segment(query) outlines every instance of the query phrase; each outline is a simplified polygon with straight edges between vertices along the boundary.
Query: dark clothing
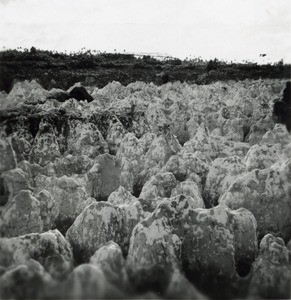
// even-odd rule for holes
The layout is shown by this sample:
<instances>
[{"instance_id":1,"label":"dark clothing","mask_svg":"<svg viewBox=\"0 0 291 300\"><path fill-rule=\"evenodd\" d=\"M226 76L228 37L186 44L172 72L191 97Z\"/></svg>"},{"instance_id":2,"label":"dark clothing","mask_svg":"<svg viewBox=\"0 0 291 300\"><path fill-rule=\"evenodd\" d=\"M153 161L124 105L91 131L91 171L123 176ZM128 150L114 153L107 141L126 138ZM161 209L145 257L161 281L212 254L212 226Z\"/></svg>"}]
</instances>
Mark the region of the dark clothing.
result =
<instances>
[{"instance_id":1,"label":"dark clothing","mask_svg":"<svg viewBox=\"0 0 291 300\"><path fill-rule=\"evenodd\" d=\"M276 122L281 123L286 125L288 131L291 131L291 82L287 82L285 88L283 92L283 99L275 102L274 104L273 111L274 118Z\"/></svg>"}]
</instances>

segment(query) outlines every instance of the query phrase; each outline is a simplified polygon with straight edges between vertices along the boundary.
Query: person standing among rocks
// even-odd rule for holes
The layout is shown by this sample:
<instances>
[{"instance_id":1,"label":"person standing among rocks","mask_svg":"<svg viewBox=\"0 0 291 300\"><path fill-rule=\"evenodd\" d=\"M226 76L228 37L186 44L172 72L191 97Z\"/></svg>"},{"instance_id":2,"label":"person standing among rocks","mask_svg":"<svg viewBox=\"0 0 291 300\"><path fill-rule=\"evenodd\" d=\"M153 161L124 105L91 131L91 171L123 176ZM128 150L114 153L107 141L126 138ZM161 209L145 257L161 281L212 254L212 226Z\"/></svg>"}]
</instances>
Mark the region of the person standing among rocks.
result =
<instances>
[{"instance_id":1,"label":"person standing among rocks","mask_svg":"<svg viewBox=\"0 0 291 300\"><path fill-rule=\"evenodd\" d=\"M288 131L291 131L291 83L289 80L287 83L286 81L286 86L283 92L283 99L275 102L274 104L273 113L275 121L286 125Z\"/></svg>"}]
</instances>

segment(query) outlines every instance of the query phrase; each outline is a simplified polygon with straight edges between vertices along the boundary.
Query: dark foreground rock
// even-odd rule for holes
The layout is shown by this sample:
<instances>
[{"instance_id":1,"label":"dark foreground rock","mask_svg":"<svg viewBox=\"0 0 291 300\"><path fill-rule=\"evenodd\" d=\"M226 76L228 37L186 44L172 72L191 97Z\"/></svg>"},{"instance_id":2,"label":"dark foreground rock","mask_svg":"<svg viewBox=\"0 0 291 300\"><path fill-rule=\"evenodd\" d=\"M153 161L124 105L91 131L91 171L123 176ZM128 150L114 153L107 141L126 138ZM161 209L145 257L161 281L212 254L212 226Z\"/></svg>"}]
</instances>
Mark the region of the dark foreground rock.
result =
<instances>
[{"instance_id":1,"label":"dark foreground rock","mask_svg":"<svg viewBox=\"0 0 291 300\"><path fill-rule=\"evenodd\" d=\"M68 93L70 98L73 98L80 101L81 100L87 100L89 102L93 101L93 98L81 84L75 84L75 85L68 89Z\"/></svg>"},{"instance_id":2,"label":"dark foreground rock","mask_svg":"<svg viewBox=\"0 0 291 300\"><path fill-rule=\"evenodd\" d=\"M252 267L251 275L252 279L249 288L249 294L251 297L262 298L277 298L286 299L290 297L290 288L291 276L289 256L287 248L281 238L277 238L268 233L262 240L260 244L260 251L258 256Z\"/></svg>"},{"instance_id":3,"label":"dark foreground rock","mask_svg":"<svg viewBox=\"0 0 291 300\"><path fill-rule=\"evenodd\" d=\"M70 245L58 230L54 230L38 234L34 233L12 238L1 238L0 241L1 257L0 266L9 267L20 265L32 259L36 260L42 264L48 273L55 277L61 277L73 268L73 257Z\"/></svg>"}]
</instances>

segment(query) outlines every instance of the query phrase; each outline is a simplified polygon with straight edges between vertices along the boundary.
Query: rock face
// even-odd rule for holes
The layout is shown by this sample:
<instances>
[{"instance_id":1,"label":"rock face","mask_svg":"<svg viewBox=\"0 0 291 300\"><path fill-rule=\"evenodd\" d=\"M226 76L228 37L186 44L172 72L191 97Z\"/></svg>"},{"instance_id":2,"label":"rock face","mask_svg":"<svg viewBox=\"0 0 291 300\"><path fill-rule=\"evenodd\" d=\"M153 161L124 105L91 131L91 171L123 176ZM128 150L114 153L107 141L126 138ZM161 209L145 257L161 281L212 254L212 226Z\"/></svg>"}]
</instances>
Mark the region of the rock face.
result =
<instances>
[{"instance_id":1,"label":"rock face","mask_svg":"<svg viewBox=\"0 0 291 300\"><path fill-rule=\"evenodd\" d=\"M29 233L37 232L41 233L43 229L43 222L40 215L41 213L41 203L33 195L31 191L25 190L21 190L19 194L9 201L5 206L2 212L0 223L0 236L11 237L17 236Z\"/></svg>"},{"instance_id":2,"label":"rock face","mask_svg":"<svg viewBox=\"0 0 291 300\"><path fill-rule=\"evenodd\" d=\"M164 293L171 279L172 274L184 268L188 277L202 288L210 284L208 279L216 273L217 284L211 284L211 288L218 290L221 286L228 286L230 279L239 285L240 279L239 275L243 276L247 274L256 255L257 250L256 221L254 217L249 211L242 209L231 211L224 205L220 205L210 210L199 208L185 196L179 196L161 202L150 216L136 225L132 233L127 260L127 266L130 280L138 291L144 287L150 287L159 293Z\"/></svg>"},{"instance_id":3,"label":"rock face","mask_svg":"<svg viewBox=\"0 0 291 300\"><path fill-rule=\"evenodd\" d=\"M290 297L290 283L291 277L289 257L287 248L286 248L283 239L275 237L268 233L262 240L260 244L260 251L258 256L252 267L251 276L251 281L249 289L249 294L251 297L262 298L277 298L286 299Z\"/></svg>"},{"instance_id":4,"label":"rock face","mask_svg":"<svg viewBox=\"0 0 291 300\"><path fill-rule=\"evenodd\" d=\"M232 209L236 209L243 207L251 211L257 219L258 227L259 237L263 237L268 232L273 233L282 237L288 241L290 237L290 232L291 221L290 217L291 211L290 200L290 195L288 191L289 185L282 173L271 169L260 170L256 169L247 173L236 179L226 192L219 198L219 203L224 203Z\"/></svg>"},{"instance_id":5,"label":"rock face","mask_svg":"<svg viewBox=\"0 0 291 300\"><path fill-rule=\"evenodd\" d=\"M168 160L172 155L178 153L181 148L181 146L175 136L168 134L166 136L164 135L157 136L151 143L149 148L145 155L145 162L144 169L141 175L147 179L161 171L162 168Z\"/></svg>"},{"instance_id":6,"label":"rock face","mask_svg":"<svg viewBox=\"0 0 291 300\"><path fill-rule=\"evenodd\" d=\"M140 198L152 200L158 197L169 197L173 188L175 187L177 182L173 174L169 172L165 173L159 173L151 178L144 186L141 192L140 197Z\"/></svg>"},{"instance_id":7,"label":"rock face","mask_svg":"<svg viewBox=\"0 0 291 300\"><path fill-rule=\"evenodd\" d=\"M201 123L199 127L195 136L190 140L184 144L183 148L187 150L187 152L191 152L200 151L207 154L208 155L212 158L213 158L217 155L216 151L217 147L214 141L210 135L209 129L206 127L204 123Z\"/></svg>"},{"instance_id":8,"label":"rock face","mask_svg":"<svg viewBox=\"0 0 291 300\"><path fill-rule=\"evenodd\" d=\"M27 80L23 81L19 81L15 83L11 91L10 92L7 96L6 101L6 107L15 108L13 107L18 107L26 103L32 104L43 103L45 102L49 94L49 92L44 89L43 88L39 83L34 80L30 81L30 82Z\"/></svg>"},{"instance_id":9,"label":"rock face","mask_svg":"<svg viewBox=\"0 0 291 300\"><path fill-rule=\"evenodd\" d=\"M120 186L118 189L111 193L109 197L108 198L108 202L114 205L118 205L116 206L123 205L130 205L137 201L137 198L133 196L130 192L125 189L124 187Z\"/></svg>"},{"instance_id":10,"label":"rock face","mask_svg":"<svg viewBox=\"0 0 291 300\"><path fill-rule=\"evenodd\" d=\"M131 182L132 187L138 180L140 173L143 169L145 162L145 150L143 146L143 140L139 140L133 133L127 133L123 138L116 153L117 159L121 162L122 168L122 177L127 178L127 181Z\"/></svg>"},{"instance_id":11,"label":"rock face","mask_svg":"<svg viewBox=\"0 0 291 300\"><path fill-rule=\"evenodd\" d=\"M97 157L95 165L87 172L88 183L89 181L88 191L89 195L100 201L101 200L107 200L108 196L121 185L121 168L118 162L115 157L108 154L104 154Z\"/></svg>"},{"instance_id":12,"label":"rock face","mask_svg":"<svg viewBox=\"0 0 291 300\"><path fill-rule=\"evenodd\" d=\"M212 206L216 205L220 195L227 191L230 186L237 177L246 172L246 167L240 158L236 156L224 158L219 158L215 159L209 168L205 185L205 189L204 192L207 199L208 203Z\"/></svg>"},{"instance_id":13,"label":"rock face","mask_svg":"<svg viewBox=\"0 0 291 300\"><path fill-rule=\"evenodd\" d=\"M72 121L70 125L70 133L67 139L68 152L73 155L77 156L81 155L85 155L91 158L96 158L99 154L108 153L107 145L102 135L99 131L97 126L91 123L83 123L79 121L74 122Z\"/></svg>"},{"instance_id":14,"label":"rock face","mask_svg":"<svg viewBox=\"0 0 291 300\"><path fill-rule=\"evenodd\" d=\"M74 250L80 258L81 261L88 262L92 254L102 246L111 240L115 240L115 236L120 232L118 214L115 207L110 204L103 202L93 203L82 212L77 218L73 225L69 229L67 233L66 237L70 242L73 246Z\"/></svg>"},{"instance_id":15,"label":"rock face","mask_svg":"<svg viewBox=\"0 0 291 300\"><path fill-rule=\"evenodd\" d=\"M47 167L48 169L51 168L53 169L53 174L57 176L57 177L61 177L65 175L67 176L80 175L84 175L93 167L94 163L94 161L90 159L87 155L79 155L75 156L70 154L66 156L61 158L57 158L54 162L55 163L50 163Z\"/></svg>"},{"instance_id":16,"label":"rock face","mask_svg":"<svg viewBox=\"0 0 291 300\"><path fill-rule=\"evenodd\" d=\"M29 154L29 162L36 163L40 165L45 165L52 161L61 156L59 145L56 138L56 134L53 128L50 124L46 122L42 122L39 126L39 130L34 140L31 150Z\"/></svg>"},{"instance_id":17,"label":"rock face","mask_svg":"<svg viewBox=\"0 0 291 300\"><path fill-rule=\"evenodd\" d=\"M24 264L18 266L12 269L6 271L0 278L0 297L3 299L35 299L47 296L46 291L47 287L51 285L51 277L37 261L30 259Z\"/></svg>"},{"instance_id":18,"label":"rock face","mask_svg":"<svg viewBox=\"0 0 291 300\"><path fill-rule=\"evenodd\" d=\"M192 180L199 184L203 182L208 171L209 166L204 160L199 157L199 152L191 153L191 149L190 152L183 151L185 146L184 145L182 152L176 155L173 155L167 162L162 169L163 172L172 172L175 176L177 180L182 181L187 179Z\"/></svg>"},{"instance_id":19,"label":"rock face","mask_svg":"<svg viewBox=\"0 0 291 300\"><path fill-rule=\"evenodd\" d=\"M285 125L280 124L276 124L274 127L266 132L265 133L262 137L261 142L263 144L276 144L278 143L284 146L286 146L286 144L290 143L291 140L290 135L287 130Z\"/></svg>"},{"instance_id":20,"label":"rock face","mask_svg":"<svg viewBox=\"0 0 291 300\"><path fill-rule=\"evenodd\" d=\"M68 93L68 92L61 90L63 89L52 88L49 92L48 99L55 99L60 102L63 102L69 99L70 97Z\"/></svg>"},{"instance_id":21,"label":"rock face","mask_svg":"<svg viewBox=\"0 0 291 300\"><path fill-rule=\"evenodd\" d=\"M170 278L168 286L165 293L164 292L164 297L167 299L177 299L175 298L182 299L207 299L204 295L197 290L194 285L191 284L179 271L175 271L174 273L173 271L171 278Z\"/></svg>"},{"instance_id":22,"label":"rock face","mask_svg":"<svg viewBox=\"0 0 291 300\"><path fill-rule=\"evenodd\" d=\"M75 253L79 260L84 262L88 262L93 253L108 242L113 241L119 244L122 248L125 254L127 251L129 240L133 227L142 219L143 215L142 209L140 204L136 203L132 205L116 206L106 202L99 202L97 203L93 203L85 208L83 212L78 216L74 223L69 229L66 235L66 237L72 245Z\"/></svg>"},{"instance_id":23,"label":"rock face","mask_svg":"<svg viewBox=\"0 0 291 300\"><path fill-rule=\"evenodd\" d=\"M257 145L252 146L246 155L245 159L245 163L248 170L250 171L254 169L265 169L270 167L277 162L277 161L279 157L282 153L282 148L281 144L278 143L273 145L264 144L260 145L256 144Z\"/></svg>"},{"instance_id":24,"label":"rock face","mask_svg":"<svg viewBox=\"0 0 291 300\"><path fill-rule=\"evenodd\" d=\"M17 163L16 161L16 157L12 147L11 142L9 139L3 139L1 136L0 143L0 172L1 172L15 168Z\"/></svg>"},{"instance_id":25,"label":"rock face","mask_svg":"<svg viewBox=\"0 0 291 300\"><path fill-rule=\"evenodd\" d=\"M0 265L6 267L21 265L32 259L39 261L52 276L59 277L71 270L73 265L73 257L70 245L58 230L52 230L41 234L33 233L17 237L9 238L0 238L0 245L1 252L0 261Z\"/></svg>"},{"instance_id":26,"label":"rock face","mask_svg":"<svg viewBox=\"0 0 291 300\"><path fill-rule=\"evenodd\" d=\"M203 199L201 195L200 190L198 186L194 181L187 180L185 181L177 184L177 185L173 190L172 188L171 197L176 197L181 195L183 196L190 197L191 201L196 204L196 208L203 208L205 207Z\"/></svg>"},{"instance_id":27,"label":"rock face","mask_svg":"<svg viewBox=\"0 0 291 300\"><path fill-rule=\"evenodd\" d=\"M27 190L31 189L30 184L28 180L28 175L19 168L15 168L17 169L10 170L2 173L0 177L1 186L2 192L0 198L0 205L4 205L8 201L9 197L10 199L17 195L21 190Z\"/></svg>"},{"instance_id":28,"label":"rock face","mask_svg":"<svg viewBox=\"0 0 291 300\"><path fill-rule=\"evenodd\" d=\"M178 236L172 233L170 227L163 223L163 219L157 219L149 218L139 223L134 229L130 241L130 245L127 260L127 267L129 274L130 280L134 285L137 290L141 290L150 288L157 292L162 293L169 282L169 275L177 268L179 268L181 251L181 242Z\"/></svg>"},{"instance_id":29,"label":"rock face","mask_svg":"<svg viewBox=\"0 0 291 300\"><path fill-rule=\"evenodd\" d=\"M43 190L47 190L51 195L54 201L54 210L55 214L52 216L55 223L64 229L71 225L78 215L82 212L85 207L95 201L87 195L85 188L79 183L75 180L67 176L63 176L59 178L49 177L42 175L36 179L36 187L35 191L40 192Z\"/></svg>"},{"instance_id":30,"label":"rock face","mask_svg":"<svg viewBox=\"0 0 291 300\"><path fill-rule=\"evenodd\" d=\"M125 268L125 260L123 256L122 250L119 245L111 241L106 244L97 250L90 259L90 264L99 267L105 275L106 279L114 285L124 290L130 288L129 284L127 281L127 274Z\"/></svg>"},{"instance_id":31,"label":"rock face","mask_svg":"<svg viewBox=\"0 0 291 300\"><path fill-rule=\"evenodd\" d=\"M112 152L116 153L116 152L120 145L127 132L120 121L116 118L110 122L109 128L107 134L106 141L108 142L109 150L110 148Z\"/></svg>"},{"instance_id":32,"label":"rock face","mask_svg":"<svg viewBox=\"0 0 291 300\"><path fill-rule=\"evenodd\" d=\"M290 274L291 206L291 136L284 120L274 119L274 112L281 108L276 99L289 96L283 81L273 79L218 82L207 85L196 85L183 82L168 83L158 86L138 81L125 86L115 81L102 88L85 87L78 83L66 91L57 89L45 90L35 81L17 82L9 94L1 93L0 124L0 298L66 299L93 298L187 298L281 298L288 297ZM261 241L259 254L257 241ZM126 76L118 71L118 77Z\"/></svg>"},{"instance_id":33,"label":"rock face","mask_svg":"<svg viewBox=\"0 0 291 300\"><path fill-rule=\"evenodd\" d=\"M240 209L236 211L231 211L224 205L219 205L210 210L202 209L197 209L193 211L191 218L192 223L186 233L182 253L183 263L190 278L204 289L210 284L208 280L209 276L211 277L215 275L217 281L211 284L213 293L218 290L222 293L229 293L226 291L219 290L224 287L226 282L233 282L229 286L230 291L232 288L232 284L239 284L240 280L238 274L242 276L247 274L253 261L254 261L257 249L257 242L256 231L257 227L255 218L250 212L244 209Z\"/></svg>"},{"instance_id":34,"label":"rock face","mask_svg":"<svg viewBox=\"0 0 291 300\"><path fill-rule=\"evenodd\" d=\"M110 285L104 275L101 269L95 266L88 264L82 264L74 269L73 271L65 282L58 286L59 291L55 294L57 298L62 298L67 297L70 299L89 299L112 298L120 298L124 295L119 292L116 288Z\"/></svg>"}]
</instances>

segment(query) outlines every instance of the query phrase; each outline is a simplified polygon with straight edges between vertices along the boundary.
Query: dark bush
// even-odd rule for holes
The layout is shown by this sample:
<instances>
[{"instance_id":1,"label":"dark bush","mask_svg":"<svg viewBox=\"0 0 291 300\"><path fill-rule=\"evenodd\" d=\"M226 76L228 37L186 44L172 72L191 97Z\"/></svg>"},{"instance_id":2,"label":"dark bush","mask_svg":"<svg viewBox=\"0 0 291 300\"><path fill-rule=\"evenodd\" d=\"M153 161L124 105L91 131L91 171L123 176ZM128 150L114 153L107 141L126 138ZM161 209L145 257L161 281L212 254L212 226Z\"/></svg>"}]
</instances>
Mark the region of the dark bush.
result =
<instances>
[{"instance_id":1,"label":"dark bush","mask_svg":"<svg viewBox=\"0 0 291 300\"><path fill-rule=\"evenodd\" d=\"M216 70L218 69L220 65L219 61L215 58L214 60L210 60L208 63L206 69L207 67L207 71Z\"/></svg>"}]
</instances>

